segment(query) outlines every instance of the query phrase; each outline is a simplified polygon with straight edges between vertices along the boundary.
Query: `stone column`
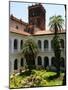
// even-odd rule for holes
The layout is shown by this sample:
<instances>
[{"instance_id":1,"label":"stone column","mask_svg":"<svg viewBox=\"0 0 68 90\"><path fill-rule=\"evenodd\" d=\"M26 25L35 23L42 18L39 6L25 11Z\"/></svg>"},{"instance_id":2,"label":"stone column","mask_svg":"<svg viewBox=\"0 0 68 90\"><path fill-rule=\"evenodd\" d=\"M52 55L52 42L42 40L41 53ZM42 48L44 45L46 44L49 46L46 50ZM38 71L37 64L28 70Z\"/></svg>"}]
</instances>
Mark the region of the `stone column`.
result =
<instances>
[{"instance_id":1,"label":"stone column","mask_svg":"<svg viewBox=\"0 0 68 90\"><path fill-rule=\"evenodd\" d=\"M37 67L37 57L35 60L35 64Z\"/></svg>"},{"instance_id":2,"label":"stone column","mask_svg":"<svg viewBox=\"0 0 68 90\"><path fill-rule=\"evenodd\" d=\"M20 41L22 40L18 39L18 51L20 51Z\"/></svg>"},{"instance_id":3,"label":"stone column","mask_svg":"<svg viewBox=\"0 0 68 90\"><path fill-rule=\"evenodd\" d=\"M9 61L9 71L10 75L12 71L12 63L13 62Z\"/></svg>"},{"instance_id":4,"label":"stone column","mask_svg":"<svg viewBox=\"0 0 68 90\"><path fill-rule=\"evenodd\" d=\"M51 66L51 57L49 57L49 66Z\"/></svg>"},{"instance_id":5,"label":"stone column","mask_svg":"<svg viewBox=\"0 0 68 90\"><path fill-rule=\"evenodd\" d=\"M15 72L14 71L14 61L11 57L12 60L11 61L12 64L11 69L11 73Z\"/></svg>"},{"instance_id":6,"label":"stone column","mask_svg":"<svg viewBox=\"0 0 68 90\"><path fill-rule=\"evenodd\" d=\"M48 40L49 44L49 52L51 49L51 40Z\"/></svg>"},{"instance_id":7,"label":"stone column","mask_svg":"<svg viewBox=\"0 0 68 90\"><path fill-rule=\"evenodd\" d=\"M44 40L41 40L41 50L44 51Z\"/></svg>"},{"instance_id":8,"label":"stone column","mask_svg":"<svg viewBox=\"0 0 68 90\"><path fill-rule=\"evenodd\" d=\"M11 46L11 51L9 52L13 53L14 51L14 39L11 39L11 43L12 41Z\"/></svg>"},{"instance_id":9,"label":"stone column","mask_svg":"<svg viewBox=\"0 0 68 90\"><path fill-rule=\"evenodd\" d=\"M20 57L19 59L18 57L18 71L20 70L21 64L20 66L21 61Z\"/></svg>"},{"instance_id":10,"label":"stone column","mask_svg":"<svg viewBox=\"0 0 68 90\"><path fill-rule=\"evenodd\" d=\"M25 57L24 60L24 66L27 64L26 61Z\"/></svg>"},{"instance_id":11,"label":"stone column","mask_svg":"<svg viewBox=\"0 0 68 90\"><path fill-rule=\"evenodd\" d=\"M42 65L44 68L44 57L42 57Z\"/></svg>"}]
</instances>

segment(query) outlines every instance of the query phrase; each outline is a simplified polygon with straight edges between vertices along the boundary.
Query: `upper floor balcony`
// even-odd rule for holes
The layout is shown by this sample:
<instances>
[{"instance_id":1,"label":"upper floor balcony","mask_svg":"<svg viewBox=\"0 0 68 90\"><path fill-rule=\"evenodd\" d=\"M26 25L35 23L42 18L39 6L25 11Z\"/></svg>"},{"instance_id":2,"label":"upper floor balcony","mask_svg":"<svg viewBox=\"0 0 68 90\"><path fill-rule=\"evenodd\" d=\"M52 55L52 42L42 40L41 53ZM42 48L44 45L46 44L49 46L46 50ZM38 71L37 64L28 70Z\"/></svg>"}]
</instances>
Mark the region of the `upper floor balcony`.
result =
<instances>
[{"instance_id":1,"label":"upper floor balcony","mask_svg":"<svg viewBox=\"0 0 68 90\"><path fill-rule=\"evenodd\" d=\"M12 39L11 41L10 39L9 46L9 52L12 53L16 53L14 54L18 53L22 53L23 45L23 40L19 39ZM38 46L40 54L41 53L54 53L53 46L52 47L52 43L49 39L49 41L45 40L46 41L42 42L40 40L36 41L38 42ZM62 47L60 48L62 53L66 52L65 51L65 47L63 46L65 46L63 42L62 43Z\"/></svg>"}]
</instances>

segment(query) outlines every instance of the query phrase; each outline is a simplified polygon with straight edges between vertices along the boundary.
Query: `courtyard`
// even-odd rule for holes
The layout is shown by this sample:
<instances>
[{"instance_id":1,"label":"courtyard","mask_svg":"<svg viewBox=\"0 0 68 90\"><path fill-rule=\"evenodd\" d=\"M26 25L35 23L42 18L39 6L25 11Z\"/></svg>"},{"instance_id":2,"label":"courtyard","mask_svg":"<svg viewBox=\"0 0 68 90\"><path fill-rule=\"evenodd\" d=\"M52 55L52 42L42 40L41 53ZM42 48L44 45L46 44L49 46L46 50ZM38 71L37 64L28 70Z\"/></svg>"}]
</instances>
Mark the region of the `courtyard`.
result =
<instances>
[{"instance_id":1,"label":"courtyard","mask_svg":"<svg viewBox=\"0 0 68 90\"><path fill-rule=\"evenodd\" d=\"M16 75L14 74L12 78L10 78L10 88L22 88L35 87L41 87L54 86L61 86L62 84L64 74L65 73L61 72L59 77L58 78L56 74L58 73L55 72L42 69L38 70L33 69L30 73L30 71L21 72L20 74Z\"/></svg>"}]
</instances>

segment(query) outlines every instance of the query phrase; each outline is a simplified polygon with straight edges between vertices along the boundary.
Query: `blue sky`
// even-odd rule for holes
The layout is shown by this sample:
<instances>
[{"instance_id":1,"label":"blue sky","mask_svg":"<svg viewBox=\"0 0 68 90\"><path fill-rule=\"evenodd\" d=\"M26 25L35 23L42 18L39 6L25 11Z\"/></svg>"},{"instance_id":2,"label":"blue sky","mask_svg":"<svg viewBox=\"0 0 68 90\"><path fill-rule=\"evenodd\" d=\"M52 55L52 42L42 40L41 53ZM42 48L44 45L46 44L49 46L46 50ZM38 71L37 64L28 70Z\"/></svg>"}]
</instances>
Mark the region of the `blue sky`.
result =
<instances>
[{"instance_id":1,"label":"blue sky","mask_svg":"<svg viewBox=\"0 0 68 90\"><path fill-rule=\"evenodd\" d=\"M16 17L23 20L23 21L28 22L28 6L32 6L31 5L36 3L29 3L15 2L11 2L10 5L10 16L12 14ZM64 5L48 4L42 4L43 6L46 10L46 28L48 29L49 18L54 15L62 15L63 19L65 20L65 10ZM65 22L66 21L64 21L64 22Z\"/></svg>"}]
</instances>

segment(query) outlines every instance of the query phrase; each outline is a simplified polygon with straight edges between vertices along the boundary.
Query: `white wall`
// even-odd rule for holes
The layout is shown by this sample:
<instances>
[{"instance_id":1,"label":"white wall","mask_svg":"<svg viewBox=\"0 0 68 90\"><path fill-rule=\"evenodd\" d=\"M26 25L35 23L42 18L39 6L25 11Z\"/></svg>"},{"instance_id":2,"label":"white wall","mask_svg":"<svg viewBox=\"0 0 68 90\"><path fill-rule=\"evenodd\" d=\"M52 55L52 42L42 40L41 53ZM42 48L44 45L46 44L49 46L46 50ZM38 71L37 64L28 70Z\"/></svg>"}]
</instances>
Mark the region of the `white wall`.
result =
<instances>
[{"instance_id":1,"label":"white wall","mask_svg":"<svg viewBox=\"0 0 68 90\"><path fill-rule=\"evenodd\" d=\"M10 55L10 60L11 64L10 67L11 67L10 71L12 71L9 73L14 72L14 60L17 59L18 59L18 70L20 67L20 61L23 56L22 56L20 48L20 42L22 39L24 43L27 38L28 40L28 36L25 36L13 33L10 33L10 38L8 38L12 41L11 44L11 51L8 52L10 52L9 57ZM49 59L49 66L51 66L51 59L54 55L54 53L52 49L51 48L51 40L53 39L53 35L45 35L41 36L33 36L33 38L38 45L38 40L41 40L42 44L42 46L41 50L38 55L37 57L40 56L41 56L42 60L42 64L44 67L44 58L46 55ZM18 41L18 51L14 52L14 46L13 48L14 40L15 39L19 40ZM47 51L44 51L44 47L43 43L44 45L44 40L48 40L49 44L49 47ZM64 39L64 43L65 41L65 36L66 35L62 34L60 35L60 39ZM64 57L65 59L65 55L64 50L61 54L63 58ZM37 59L36 57L35 64L37 65ZM25 58L24 61L24 66L26 62L25 63ZM9 45L10 45L10 44L9 43ZM9 48L9 50L10 50L10 49Z\"/></svg>"}]
</instances>

